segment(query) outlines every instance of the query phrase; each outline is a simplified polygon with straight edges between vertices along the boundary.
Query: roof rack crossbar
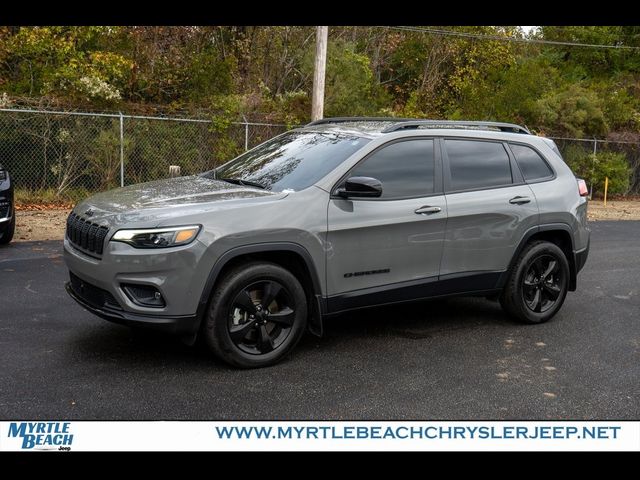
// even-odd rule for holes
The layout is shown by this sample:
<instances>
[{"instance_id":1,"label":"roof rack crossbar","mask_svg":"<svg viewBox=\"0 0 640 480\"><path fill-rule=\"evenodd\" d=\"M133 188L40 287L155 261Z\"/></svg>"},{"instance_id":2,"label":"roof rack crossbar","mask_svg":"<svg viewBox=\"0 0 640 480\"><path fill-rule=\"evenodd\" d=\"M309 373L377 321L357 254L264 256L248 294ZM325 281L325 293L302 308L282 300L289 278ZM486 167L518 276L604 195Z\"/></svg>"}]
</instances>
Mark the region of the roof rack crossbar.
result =
<instances>
[{"instance_id":1,"label":"roof rack crossbar","mask_svg":"<svg viewBox=\"0 0 640 480\"><path fill-rule=\"evenodd\" d=\"M336 123L355 122L409 122L413 120L409 118L385 117L329 117L310 122L304 126L310 126L328 124Z\"/></svg>"},{"instance_id":2,"label":"roof rack crossbar","mask_svg":"<svg viewBox=\"0 0 640 480\"><path fill-rule=\"evenodd\" d=\"M438 128L442 128L451 127L456 128L471 127L489 129L497 129L503 132L508 132L524 134L531 134L527 128L516 124L508 123L485 121L459 121L437 120L411 120L407 121L403 121L385 128L382 132L388 133L404 129L414 128L418 128L422 126Z\"/></svg>"}]
</instances>

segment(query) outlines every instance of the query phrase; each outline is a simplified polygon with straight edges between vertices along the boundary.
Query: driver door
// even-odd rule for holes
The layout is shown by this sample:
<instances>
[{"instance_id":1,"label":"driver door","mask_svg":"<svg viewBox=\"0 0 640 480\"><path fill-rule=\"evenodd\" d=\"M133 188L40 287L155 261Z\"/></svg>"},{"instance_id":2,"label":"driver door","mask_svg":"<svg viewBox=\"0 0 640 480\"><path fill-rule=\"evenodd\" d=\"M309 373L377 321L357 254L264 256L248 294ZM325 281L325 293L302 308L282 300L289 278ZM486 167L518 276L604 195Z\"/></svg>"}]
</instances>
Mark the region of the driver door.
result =
<instances>
[{"instance_id":1,"label":"driver door","mask_svg":"<svg viewBox=\"0 0 640 480\"><path fill-rule=\"evenodd\" d=\"M447 214L446 202L442 190L440 154L435 139L419 137L392 142L377 149L355 166L343 181L352 176L374 177L382 183L382 195L378 198L341 198L332 194L328 208L327 288L330 310L339 310L358 306L358 303L379 303L380 295L392 291L401 296L420 296L421 289L438 278L443 246Z\"/></svg>"}]
</instances>

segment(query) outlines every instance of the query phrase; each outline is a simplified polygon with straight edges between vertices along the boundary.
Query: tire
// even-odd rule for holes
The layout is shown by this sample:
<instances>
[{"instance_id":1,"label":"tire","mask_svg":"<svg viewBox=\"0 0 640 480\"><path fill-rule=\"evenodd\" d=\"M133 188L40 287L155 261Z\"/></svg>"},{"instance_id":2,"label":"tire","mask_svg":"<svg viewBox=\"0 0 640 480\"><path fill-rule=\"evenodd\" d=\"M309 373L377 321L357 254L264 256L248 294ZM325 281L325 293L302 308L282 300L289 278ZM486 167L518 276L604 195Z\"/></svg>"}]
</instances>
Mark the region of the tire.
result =
<instances>
[{"instance_id":1,"label":"tire","mask_svg":"<svg viewBox=\"0 0 640 480\"><path fill-rule=\"evenodd\" d=\"M275 364L284 358L298 343L305 331L307 322L307 304L305 291L298 280L291 272L276 264L264 262L252 262L235 267L227 273L216 287L212 295L203 327L203 335L206 345L217 357L234 366L242 368L259 368Z\"/></svg>"},{"instance_id":2,"label":"tire","mask_svg":"<svg viewBox=\"0 0 640 480\"><path fill-rule=\"evenodd\" d=\"M6 225L0 226L0 244L8 244L13 238L15 231L15 226L16 222L15 211L12 220Z\"/></svg>"},{"instance_id":3,"label":"tire","mask_svg":"<svg viewBox=\"0 0 640 480\"><path fill-rule=\"evenodd\" d=\"M514 318L524 323L531 324L539 324L548 321L559 311L566 297L569 281L569 263L563 251L555 244L544 241L536 241L526 246L519 256L513 268L500 298L500 302L504 310Z\"/></svg>"}]
</instances>

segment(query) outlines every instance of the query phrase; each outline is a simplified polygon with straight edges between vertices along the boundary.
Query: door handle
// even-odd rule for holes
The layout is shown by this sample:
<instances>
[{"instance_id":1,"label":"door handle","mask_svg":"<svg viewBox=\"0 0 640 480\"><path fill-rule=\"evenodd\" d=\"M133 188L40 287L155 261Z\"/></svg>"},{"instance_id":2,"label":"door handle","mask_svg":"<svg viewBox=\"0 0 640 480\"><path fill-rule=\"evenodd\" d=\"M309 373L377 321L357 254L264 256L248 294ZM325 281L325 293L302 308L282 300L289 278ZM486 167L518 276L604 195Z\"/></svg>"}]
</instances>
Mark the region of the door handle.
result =
<instances>
[{"instance_id":1,"label":"door handle","mask_svg":"<svg viewBox=\"0 0 640 480\"><path fill-rule=\"evenodd\" d=\"M509 200L509 203L519 205L529 203L531 202L531 198L526 196L517 196Z\"/></svg>"},{"instance_id":2,"label":"door handle","mask_svg":"<svg viewBox=\"0 0 640 480\"><path fill-rule=\"evenodd\" d=\"M437 213L441 211L441 208L436 206L424 206L415 210L416 215L417 214L430 214Z\"/></svg>"}]
</instances>

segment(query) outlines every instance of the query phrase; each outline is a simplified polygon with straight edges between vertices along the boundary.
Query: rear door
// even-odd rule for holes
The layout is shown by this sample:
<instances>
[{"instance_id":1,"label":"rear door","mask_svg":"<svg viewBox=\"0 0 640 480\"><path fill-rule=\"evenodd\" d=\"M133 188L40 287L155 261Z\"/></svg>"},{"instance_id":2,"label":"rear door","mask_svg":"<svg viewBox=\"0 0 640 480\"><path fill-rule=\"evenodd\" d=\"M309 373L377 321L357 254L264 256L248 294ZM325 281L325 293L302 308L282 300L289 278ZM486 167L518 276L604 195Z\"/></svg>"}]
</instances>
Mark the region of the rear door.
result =
<instances>
[{"instance_id":1,"label":"rear door","mask_svg":"<svg viewBox=\"0 0 640 480\"><path fill-rule=\"evenodd\" d=\"M525 183L512 155L505 142L463 138L448 138L442 140L444 167L444 179L448 216L440 275L442 280L449 278L475 277L489 283L499 277L499 273L507 269L516 248L526 231L538 223L538 209L535 197L530 187ZM469 283L469 290L477 289ZM464 283L460 288L465 289Z\"/></svg>"},{"instance_id":2,"label":"rear door","mask_svg":"<svg viewBox=\"0 0 640 480\"><path fill-rule=\"evenodd\" d=\"M352 176L374 177L382 182L383 196L375 199L359 198L344 199L334 196L329 200L328 213L327 288L329 295L360 291L364 294L367 289L378 288L382 291L398 287L402 283L423 281L428 278L436 281L439 271L446 220L446 205L442 191L441 163L434 138L413 138L388 143L373 152L354 167L345 178Z\"/></svg>"}]
</instances>

